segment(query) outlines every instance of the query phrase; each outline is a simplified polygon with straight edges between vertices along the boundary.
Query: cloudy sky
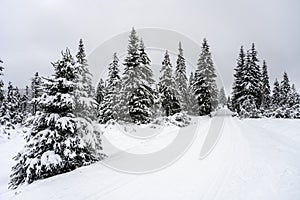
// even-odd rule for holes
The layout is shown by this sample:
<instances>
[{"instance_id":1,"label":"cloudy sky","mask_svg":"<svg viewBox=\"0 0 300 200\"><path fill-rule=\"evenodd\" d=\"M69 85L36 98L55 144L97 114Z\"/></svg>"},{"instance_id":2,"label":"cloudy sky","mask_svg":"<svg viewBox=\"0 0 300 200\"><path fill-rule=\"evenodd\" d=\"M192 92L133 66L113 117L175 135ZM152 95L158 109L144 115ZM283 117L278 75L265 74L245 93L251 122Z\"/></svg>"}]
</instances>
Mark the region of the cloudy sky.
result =
<instances>
[{"instance_id":1,"label":"cloudy sky","mask_svg":"<svg viewBox=\"0 0 300 200\"><path fill-rule=\"evenodd\" d=\"M232 86L232 75L240 45L244 45L247 50L253 41L256 45L260 61L264 59L268 62L271 82L277 77L281 78L283 72L287 71L292 82L300 89L300 47L300 4L298 0L232 0L220 1L212 0L195 0L191 1L167 0L150 1L140 0L88 0L84 1L74 0L0 0L0 57L4 62L4 77L5 84L9 80L21 88L30 83L29 79L37 71L46 76L52 73L51 63L60 58L60 51L69 46L72 52L76 52L79 38L84 38L86 49L88 54L115 35L129 31L133 25L137 29L151 27L172 30L184 35L200 44L205 36L211 46L213 58L227 90Z\"/></svg>"}]
</instances>

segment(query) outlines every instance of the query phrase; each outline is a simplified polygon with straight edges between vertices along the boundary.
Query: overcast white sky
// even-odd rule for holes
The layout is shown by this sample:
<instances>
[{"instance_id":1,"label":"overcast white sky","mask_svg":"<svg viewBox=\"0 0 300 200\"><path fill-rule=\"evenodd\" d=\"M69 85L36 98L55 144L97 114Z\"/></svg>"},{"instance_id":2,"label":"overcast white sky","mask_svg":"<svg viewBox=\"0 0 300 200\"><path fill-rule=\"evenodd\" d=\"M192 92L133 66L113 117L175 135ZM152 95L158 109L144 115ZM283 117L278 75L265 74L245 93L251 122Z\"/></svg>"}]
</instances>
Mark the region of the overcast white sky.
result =
<instances>
[{"instance_id":1,"label":"overcast white sky","mask_svg":"<svg viewBox=\"0 0 300 200\"><path fill-rule=\"evenodd\" d=\"M299 62L300 56L300 1L296 0L228 0L224 1L208 0L195 0L191 1L167 0L150 1L138 0L108 0L104 1L88 0L0 0L0 58L4 61L5 73L4 80L6 84L9 79L19 87L29 84L29 80L37 70L43 75L50 75L53 71L50 63L60 59L60 51L69 46L73 52L77 52L78 39L83 37L88 54L102 43L117 34L130 30L133 25L137 28L155 27L173 30L185 35L200 44L204 37L208 38L215 64L222 75L227 90L232 86L232 75L240 45L244 44L246 49L250 47L251 42L255 42L260 60L267 59L272 84L275 77L281 78L283 71L287 71L291 81L300 89L300 66Z\"/></svg>"}]
</instances>

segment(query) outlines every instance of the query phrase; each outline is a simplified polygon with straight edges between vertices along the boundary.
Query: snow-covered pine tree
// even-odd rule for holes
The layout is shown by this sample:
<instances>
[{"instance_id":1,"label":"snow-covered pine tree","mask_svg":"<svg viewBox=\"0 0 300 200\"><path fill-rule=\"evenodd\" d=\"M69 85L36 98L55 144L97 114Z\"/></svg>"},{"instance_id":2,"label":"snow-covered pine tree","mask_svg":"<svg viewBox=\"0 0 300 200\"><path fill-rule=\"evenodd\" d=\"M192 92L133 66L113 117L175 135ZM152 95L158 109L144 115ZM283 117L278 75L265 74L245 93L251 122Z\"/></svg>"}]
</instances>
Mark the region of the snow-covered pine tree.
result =
<instances>
[{"instance_id":1,"label":"snow-covered pine tree","mask_svg":"<svg viewBox=\"0 0 300 200\"><path fill-rule=\"evenodd\" d=\"M119 60L116 53L114 53L113 56L113 60L109 65L109 69L107 82L107 86L105 92L104 98L100 106L99 115L99 122L101 123L105 123L111 119L118 119L119 113L119 94L121 87L121 80L119 74L120 73L119 66Z\"/></svg>"},{"instance_id":2,"label":"snow-covered pine tree","mask_svg":"<svg viewBox=\"0 0 300 200\"><path fill-rule=\"evenodd\" d=\"M36 72L34 76L31 80L31 91L32 89L31 93L32 95L31 94L32 99L30 103L31 103L32 107L32 114L35 114L39 109L36 101L38 97L39 98L42 94L42 81L41 77L40 77L38 72Z\"/></svg>"},{"instance_id":3,"label":"snow-covered pine tree","mask_svg":"<svg viewBox=\"0 0 300 200\"><path fill-rule=\"evenodd\" d=\"M150 62L151 62L146 52L145 51L145 45L142 39L140 39L139 49L140 55L139 61L140 63L140 69L141 79L144 80L144 84L152 88L155 81L153 77L153 73L151 68L150 67Z\"/></svg>"},{"instance_id":4,"label":"snow-covered pine tree","mask_svg":"<svg viewBox=\"0 0 300 200\"><path fill-rule=\"evenodd\" d=\"M133 98L130 99L129 104L131 107L129 111L130 115L134 122L139 123L147 123L151 121L153 117L155 109L154 102L155 104L155 100L157 97L157 95L153 88L153 85L155 82L153 78L153 73L151 68L150 67L150 62L151 62L146 52L145 51L145 47L144 43L141 38L139 46L139 67L137 73L139 77L140 81L139 86L134 92Z\"/></svg>"},{"instance_id":5,"label":"snow-covered pine tree","mask_svg":"<svg viewBox=\"0 0 300 200\"><path fill-rule=\"evenodd\" d=\"M264 59L263 63L262 72L262 89L261 87L262 99L261 108L266 109L268 109L270 106L271 102L271 98L270 93L271 93L269 81L268 71L266 62Z\"/></svg>"},{"instance_id":6,"label":"snow-covered pine tree","mask_svg":"<svg viewBox=\"0 0 300 200\"><path fill-rule=\"evenodd\" d=\"M232 111L233 110L232 107L232 102L230 96L228 96L227 99L227 108Z\"/></svg>"},{"instance_id":7,"label":"snow-covered pine tree","mask_svg":"<svg viewBox=\"0 0 300 200\"><path fill-rule=\"evenodd\" d=\"M188 91L188 113L193 115L198 113L194 112L197 110L197 100L196 100L193 88L194 80L194 74L192 71L189 78Z\"/></svg>"},{"instance_id":8,"label":"snow-covered pine tree","mask_svg":"<svg viewBox=\"0 0 300 200\"><path fill-rule=\"evenodd\" d=\"M168 52L167 49L164 56L164 60L162 62L162 67L160 71L161 75L159 78L159 84L160 86L164 86L170 88L174 93L176 89L175 79L174 81L172 66L170 59L170 57Z\"/></svg>"},{"instance_id":9,"label":"snow-covered pine tree","mask_svg":"<svg viewBox=\"0 0 300 200\"><path fill-rule=\"evenodd\" d=\"M199 69L197 69L195 73L195 77L194 81L193 88L197 102L198 105L197 110L198 114L201 116L205 115L209 115L212 111L212 107L211 94L209 88L209 83L205 81L206 79Z\"/></svg>"},{"instance_id":10,"label":"snow-covered pine tree","mask_svg":"<svg viewBox=\"0 0 300 200\"><path fill-rule=\"evenodd\" d=\"M292 107L298 104L300 104L300 96L296 89L295 84L292 84L291 91L287 101L290 107Z\"/></svg>"},{"instance_id":11,"label":"snow-covered pine tree","mask_svg":"<svg viewBox=\"0 0 300 200\"><path fill-rule=\"evenodd\" d=\"M0 123L2 126L0 131L5 134L9 136L10 135L9 131L16 128L15 127L15 126L22 121L22 116L20 112L20 94L18 88L13 86L11 82L8 82L7 94L4 99L0 109Z\"/></svg>"},{"instance_id":12,"label":"snow-covered pine tree","mask_svg":"<svg viewBox=\"0 0 300 200\"><path fill-rule=\"evenodd\" d=\"M97 86L96 92L95 99L98 105L100 106L104 98L105 88L105 84L102 78L100 78L100 79Z\"/></svg>"},{"instance_id":13,"label":"snow-covered pine tree","mask_svg":"<svg viewBox=\"0 0 300 200\"><path fill-rule=\"evenodd\" d=\"M218 90L217 90L215 78L216 78L215 70L211 54L209 48L209 46L206 39L204 38L202 45L201 53L200 54L197 65L198 66L195 75L195 81L198 82L194 84L194 88L196 95L196 99L198 99L198 103L200 107L200 115L204 115L209 114L217 107L218 101ZM203 94L200 94L202 90ZM209 98L207 99L201 99L203 98ZM207 108L204 107L207 106ZM201 88L196 88L199 87Z\"/></svg>"},{"instance_id":14,"label":"snow-covered pine tree","mask_svg":"<svg viewBox=\"0 0 300 200\"><path fill-rule=\"evenodd\" d=\"M131 101L132 105L136 106L130 110L130 116L133 118L138 119L139 123L146 123L151 121L154 115L155 109L156 109L155 104L155 102L157 98L157 93L154 89L154 85L155 81L153 77L153 73L151 68L150 67L150 62L151 62L145 50L145 45L142 39L140 40L139 49L139 55L140 53L139 64L140 62L138 73L139 73L141 83L138 89L140 92L135 91L136 96L135 99L139 101L133 103L133 101ZM140 116L139 117L137 113L141 113L144 117L140 118Z\"/></svg>"},{"instance_id":15,"label":"snow-covered pine tree","mask_svg":"<svg viewBox=\"0 0 300 200\"><path fill-rule=\"evenodd\" d=\"M260 108L262 100L261 87L262 89L261 76L262 78L260 67L258 62L259 62L258 58L257 57L257 52L255 48L255 44L253 42L251 48L249 52L250 56L250 60L246 60L246 69L245 78L249 80L245 81L249 83L246 87L253 96L255 101L256 108Z\"/></svg>"},{"instance_id":16,"label":"snow-covered pine tree","mask_svg":"<svg viewBox=\"0 0 300 200\"><path fill-rule=\"evenodd\" d=\"M125 121L129 121L137 123L147 123L152 119L153 115L153 111L152 107L154 102L154 93L152 88L148 81L153 78L148 76L144 73L152 74L151 70L148 66L150 61L144 52L142 59L141 56L140 47L141 47L139 39L134 28L133 27L129 37L128 51L124 64L125 66L122 81L122 86L120 102L120 119ZM144 67L147 66L147 68Z\"/></svg>"},{"instance_id":17,"label":"snow-covered pine tree","mask_svg":"<svg viewBox=\"0 0 300 200\"><path fill-rule=\"evenodd\" d=\"M297 91L294 84L293 84L291 88L291 92L290 95L288 99L288 103L290 107L291 111L290 117L293 118L299 119L300 117L300 95Z\"/></svg>"},{"instance_id":18,"label":"snow-covered pine tree","mask_svg":"<svg viewBox=\"0 0 300 200\"><path fill-rule=\"evenodd\" d=\"M273 110L279 107L280 106L281 96L280 91L281 91L279 83L277 79L275 79L275 80L272 93L272 106Z\"/></svg>"},{"instance_id":19,"label":"snow-covered pine tree","mask_svg":"<svg viewBox=\"0 0 300 200\"><path fill-rule=\"evenodd\" d=\"M180 105L179 101L176 96L176 86L175 81L173 75L172 65L170 59L170 57L167 50L166 51L164 56L164 60L162 62L162 67L160 71L161 72L161 76L160 76L158 85L159 91L159 95L162 106L163 109L166 116L168 116L172 115L181 111Z\"/></svg>"},{"instance_id":20,"label":"snow-covered pine tree","mask_svg":"<svg viewBox=\"0 0 300 200\"><path fill-rule=\"evenodd\" d=\"M247 51L245 66L243 72L243 76L241 86L243 88L239 100L239 105L244 106L248 106L246 107L248 108L243 107L243 114L238 113L243 117L248 116L255 117L255 118L259 116L258 109L260 108L261 102L261 73L260 68L258 64L257 53L255 49L255 45L253 43L251 49L252 50ZM249 103L254 103L256 109L252 110L249 110L255 107L249 106L248 107ZM248 114L244 114L244 112L250 112L251 111L252 112ZM245 104L244 101L248 101Z\"/></svg>"},{"instance_id":21,"label":"snow-covered pine tree","mask_svg":"<svg viewBox=\"0 0 300 200\"><path fill-rule=\"evenodd\" d=\"M127 51L127 55L125 59L124 66L125 66L122 79L122 85L120 103L120 120L127 121L133 121L130 117L129 111L130 109L129 102L132 96L135 89L139 86L140 82L140 78L138 75L138 70L140 63L139 64L140 59L139 48L139 40L136 32L134 28L132 28L132 29L129 36L129 42Z\"/></svg>"},{"instance_id":22,"label":"snow-covered pine tree","mask_svg":"<svg viewBox=\"0 0 300 200\"><path fill-rule=\"evenodd\" d=\"M16 189L21 183L30 183L34 181L70 171L99 159L101 156L97 154L101 147L100 140L95 140L91 143L87 143L87 139L84 138L84 134L74 114L75 103L74 91L76 88L76 70L75 63L68 49L63 54L63 59L53 63L55 73L54 76L46 80L43 84L44 94L37 100L40 110L36 113L32 129L26 137L26 143L23 150L17 154L14 158L17 162L15 166L13 166L9 188ZM92 131L90 126L86 126L85 131Z\"/></svg>"},{"instance_id":23,"label":"snow-covered pine tree","mask_svg":"<svg viewBox=\"0 0 300 200\"><path fill-rule=\"evenodd\" d=\"M286 106L288 103L288 98L291 92L291 88L290 83L288 76L286 72L284 72L283 76L283 80L281 81L280 88L280 100L279 105L282 106Z\"/></svg>"},{"instance_id":24,"label":"snow-covered pine tree","mask_svg":"<svg viewBox=\"0 0 300 200\"><path fill-rule=\"evenodd\" d=\"M177 91L176 89L176 94L178 98L180 101L181 107L183 111L187 111L188 109L188 91L186 69L185 59L183 55L183 51L181 42L179 42L179 48L178 46L179 53L177 57L176 63L175 76L175 80Z\"/></svg>"},{"instance_id":25,"label":"snow-covered pine tree","mask_svg":"<svg viewBox=\"0 0 300 200\"><path fill-rule=\"evenodd\" d=\"M244 88L242 84L243 82L244 75L243 75L246 62L246 56L244 52L243 46L241 46L237 61L237 65L234 70L235 70L233 87L232 88L232 97L231 102L232 111L239 113L240 111L240 99L243 95L244 91Z\"/></svg>"},{"instance_id":26,"label":"snow-covered pine tree","mask_svg":"<svg viewBox=\"0 0 300 200\"><path fill-rule=\"evenodd\" d=\"M3 88L4 84L1 78L0 80L0 107L2 103L2 102L4 99L4 92ZM0 76L3 76L3 72L4 68L1 64L4 62L0 59Z\"/></svg>"},{"instance_id":27,"label":"snow-covered pine tree","mask_svg":"<svg viewBox=\"0 0 300 200\"><path fill-rule=\"evenodd\" d=\"M221 87L220 92L219 90L218 101L220 106L224 107L227 103L226 95L225 94L224 87Z\"/></svg>"},{"instance_id":28,"label":"snow-covered pine tree","mask_svg":"<svg viewBox=\"0 0 300 200\"><path fill-rule=\"evenodd\" d=\"M79 41L78 54L77 52L76 56L77 59L75 64L77 73L76 83L75 98L75 110L76 116L81 117L93 119L96 117L97 103L94 99L95 93L94 89L92 85L92 75L89 71L88 64L84 47L83 41L81 38Z\"/></svg>"},{"instance_id":29,"label":"snow-covered pine tree","mask_svg":"<svg viewBox=\"0 0 300 200\"><path fill-rule=\"evenodd\" d=\"M23 117L23 119L26 119L29 113L30 113L29 102L30 101L29 96L29 88L30 87L26 86L25 91L20 100L21 101L20 104L20 110L21 114Z\"/></svg>"}]
</instances>

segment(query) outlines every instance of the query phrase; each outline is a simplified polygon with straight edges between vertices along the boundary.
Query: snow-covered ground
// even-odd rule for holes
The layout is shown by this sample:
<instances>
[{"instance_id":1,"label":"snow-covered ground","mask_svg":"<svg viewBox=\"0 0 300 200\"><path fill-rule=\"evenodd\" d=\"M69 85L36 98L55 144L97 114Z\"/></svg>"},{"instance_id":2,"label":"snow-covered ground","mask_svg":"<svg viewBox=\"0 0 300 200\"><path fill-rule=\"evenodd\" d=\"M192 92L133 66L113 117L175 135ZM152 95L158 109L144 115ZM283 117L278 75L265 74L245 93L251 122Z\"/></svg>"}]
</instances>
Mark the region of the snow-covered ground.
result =
<instances>
[{"instance_id":1,"label":"snow-covered ground","mask_svg":"<svg viewBox=\"0 0 300 200\"><path fill-rule=\"evenodd\" d=\"M241 120L227 116L219 116L215 117L225 117L221 136L212 152L203 159L199 159L201 150L208 132L211 123L214 118L202 117L193 117L191 126L197 126L197 136L190 147L180 159L168 167L156 172L138 175L122 173L104 166L100 163L96 163L90 166L80 168L72 172L64 174L22 186L16 190L11 191L7 190L7 183L9 179L9 170L13 163L11 159L22 146L23 142L21 137L16 135L10 140L0 140L0 199L27 200L39 199L48 200L60 199L83 200L130 199L134 200L147 199L155 200L162 199L189 199L218 199L222 200L227 199L231 200L238 199L269 199L273 200L280 199L300 199L300 120L266 119L253 119ZM133 153L158 151L175 138L179 128L171 125L167 128L157 125L157 127L126 127L125 133L132 133L131 140L122 135L124 127L107 127L107 138L125 151L129 151ZM140 130L154 130L153 134L159 133L147 142L134 137Z\"/></svg>"}]
</instances>

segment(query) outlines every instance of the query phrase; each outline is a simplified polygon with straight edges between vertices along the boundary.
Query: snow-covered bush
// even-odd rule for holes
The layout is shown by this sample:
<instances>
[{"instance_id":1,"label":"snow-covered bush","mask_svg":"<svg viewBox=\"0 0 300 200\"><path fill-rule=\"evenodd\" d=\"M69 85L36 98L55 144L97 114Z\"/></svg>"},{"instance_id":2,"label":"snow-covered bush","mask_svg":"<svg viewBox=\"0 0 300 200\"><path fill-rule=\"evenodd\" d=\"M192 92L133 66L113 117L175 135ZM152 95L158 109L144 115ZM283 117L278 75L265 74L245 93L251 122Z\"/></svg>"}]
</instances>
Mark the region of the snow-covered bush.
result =
<instances>
[{"instance_id":1,"label":"snow-covered bush","mask_svg":"<svg viewBox=\"0 0 300 200\"><path fill-rule=\"evenodd\" d=\"M153 124L164 125L168 125L172 124L177 126L179 127L183 127L188 126L191 122L191 118L185 113L187 112L179 112L181 113L177 113L171 116L167 116L154 120Z\"/></svg>"}]
</instances>

